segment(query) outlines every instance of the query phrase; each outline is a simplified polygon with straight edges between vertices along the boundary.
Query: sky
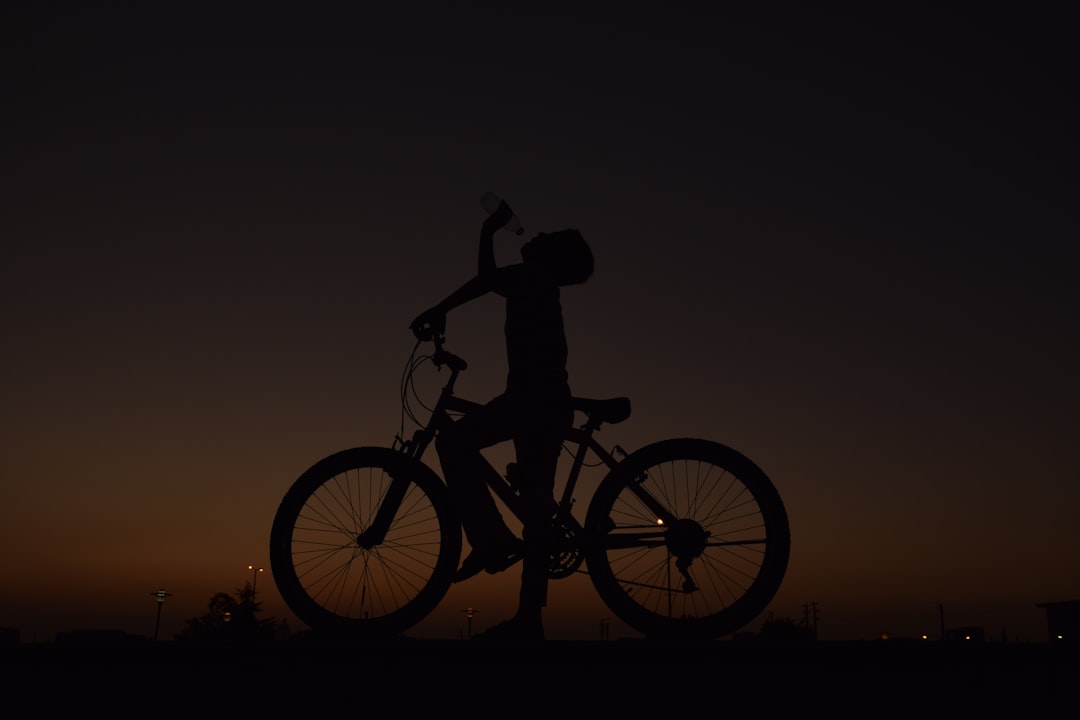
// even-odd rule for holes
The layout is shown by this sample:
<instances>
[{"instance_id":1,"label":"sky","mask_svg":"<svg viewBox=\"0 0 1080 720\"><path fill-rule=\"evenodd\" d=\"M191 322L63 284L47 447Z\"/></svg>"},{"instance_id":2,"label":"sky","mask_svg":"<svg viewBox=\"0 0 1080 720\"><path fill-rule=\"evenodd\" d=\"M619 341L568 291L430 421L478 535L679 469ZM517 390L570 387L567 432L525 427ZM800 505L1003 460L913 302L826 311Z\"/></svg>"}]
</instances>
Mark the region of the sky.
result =
<instances>
[{"instance_id":1,"label":"sky","mask_svg":"<svg viewBox=\"0 0 1080 720\"><path fill-rule=\"evenodd\" d=\"M407 324L473 273L484 191L506 197L529 232L577 227L592 246L598 264L591 282L562 292L575 394L631 397L634 415L600 437L629 450L666 437L706 437L737 448L766 470L783 497L793 532L790 568L767 616L801 619L814 606L821 639L861 639L981 624L992 639L1046 640L1042 603L1080 599L1080 484L1074 453L1080 404L1076 227L1077 92L1068 67L1075 26L1039 4L874 4L873 11L779 3L706 11L679 3L581 7L463 3L345 11L311 3L208 11L89 3L42 12L14 3L2 10L5 37L0 292L3 451L0 455L0 623L32 642L72 629L119 629L148 637L155 629L157 588L172 593L160 609L162 638L205 612L211 595L254 581L264 613L303 628L282 604L269 571L268 534L278 502L295 478L318 459L349 446L389 444L400 426L399 380L414 343ZM470 362L458 390L480 400L500 391L505 373L499 300L485 297L448 317L448 346ZM476 632L512 613L516 571L457 584L413 635L459 638L470 606ZM549 639L634 635L609 615L583 574L553 582L545 617ZM520 239L501 235L498 262L516 262Z\"/></svg>"}]
</instances>

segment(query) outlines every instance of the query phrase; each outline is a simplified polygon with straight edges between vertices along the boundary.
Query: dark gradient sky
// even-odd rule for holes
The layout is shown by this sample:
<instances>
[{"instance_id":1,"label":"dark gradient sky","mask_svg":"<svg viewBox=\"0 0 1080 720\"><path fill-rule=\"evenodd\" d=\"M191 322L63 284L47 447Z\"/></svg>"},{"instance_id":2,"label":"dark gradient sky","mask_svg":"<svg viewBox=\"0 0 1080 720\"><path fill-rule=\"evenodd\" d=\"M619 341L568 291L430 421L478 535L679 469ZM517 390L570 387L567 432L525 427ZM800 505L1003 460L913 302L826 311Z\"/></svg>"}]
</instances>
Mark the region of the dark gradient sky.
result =
<instances>
[{"instance_id":1,"label":"dark gradient sky","mask_svg":"<svg viewBox=\"0 0 1080 720\"><path fill-rule=\"evenodd\" d=\"M606 12L551 5L525 13L494 4L465 9L329 12L311 10L193 13L186 11L5 10L2 226L3 419L0 626L20 628L28 640L79 627L153 633L155 588L168 588L161 634L202 613L211 595L243 586L249 562L266 566L269 529L278 501L294 478L320 457L349 446L389 444L400 425L398 382L413 342L407 323L473 272L484 190L507 196L530 231L579 227L595 249L598 270L590 284L565 291L572 382L578 395L630 395L635 415L602 437L629 449L674 435L711 437L741 450L768 471L787 503L793 533L791 567L770 612L801 618L804 603L818 602L823 639L937 631L939 602L950 626L983 624L990 635L1044 640L1042 602L1080 598L1080 486L1076 458L1078 383L1076 173L1075 26L1030 2L967 11L902 4L873 14L784 8L711 15L676 3ZM460 390L483 399L503 382L500 304L491 297L450 315L449 340L471 363ZM478 630L510 613L518 576L514 571L458 585L416 634L457 637L472 605ZM594 636L604 611L584 575L553 584L548 637ZM267 613L289 618L266 572L257 587ZM507 235L498 251L502 261L516 260L517 243Z\"/></svg>"}]
</instances>

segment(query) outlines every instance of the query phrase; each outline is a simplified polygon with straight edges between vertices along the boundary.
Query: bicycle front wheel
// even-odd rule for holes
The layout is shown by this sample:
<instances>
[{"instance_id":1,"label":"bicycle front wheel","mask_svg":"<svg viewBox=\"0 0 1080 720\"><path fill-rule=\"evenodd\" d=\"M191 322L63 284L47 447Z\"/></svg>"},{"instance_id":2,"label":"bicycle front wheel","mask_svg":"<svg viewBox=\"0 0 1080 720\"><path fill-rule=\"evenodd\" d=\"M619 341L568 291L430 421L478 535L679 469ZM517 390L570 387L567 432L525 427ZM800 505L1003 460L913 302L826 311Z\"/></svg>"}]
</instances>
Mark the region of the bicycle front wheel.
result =
<instances>
[{"instance_id":1,"label":"bicycle front wheel","mask_svg":"<svg viewBox=\"0 0 1080 720\"><path fill-rule=\"evenodd\" d=\"M673 639L712 639L735 632L761 614L777 593L787 567L790 549L790 534L787 514L779 494L765 473L746 457L724 445L705 440L682 438L650 444L626 457L600 484L587 511L585 533L589 546L586 559L591 580L602 600L625 623L651 637Z\"/></svg>"},{"instance_id":2,"label":"bicycle front wheel","mask_svg":"<svg viewBox=\"0 0 1080 720\"><path fill-rule=\"evenodd\" d=\"M341 451L318 462L297 479L281 501L271 529L270 559L274 580L287 606L311 629L371 638L397 636L429 615L449 589L461 553L461 529L443 482L432 470L418 460L388 448L364 447ZM395 498L393 512L378 513L387 497Z\"/></svg>"}]
</instances>

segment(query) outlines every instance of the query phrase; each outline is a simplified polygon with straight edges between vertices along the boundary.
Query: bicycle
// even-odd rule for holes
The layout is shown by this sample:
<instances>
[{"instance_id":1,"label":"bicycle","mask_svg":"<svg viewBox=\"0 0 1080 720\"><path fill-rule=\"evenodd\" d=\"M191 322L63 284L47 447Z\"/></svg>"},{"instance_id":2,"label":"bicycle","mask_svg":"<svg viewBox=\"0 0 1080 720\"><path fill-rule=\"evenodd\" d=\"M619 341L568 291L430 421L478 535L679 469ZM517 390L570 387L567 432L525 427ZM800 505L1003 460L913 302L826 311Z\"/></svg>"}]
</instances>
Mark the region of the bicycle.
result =
<instances>
[{"instance_id":1,"label":"bicycle","mask_svg":"<svg viewBox=\"0 0 1080 720\"><path fill-rule=\"evenodd\" d=\"M653 639L711 640L738 631L763 612L778 590L787 568L790 549L789 521L780 495L768 476L743 454L714 441L692 438L664 439L628 453L616 444L607 450L594 436L602 426L623 423L632 413L628 397L601 399L574 397L575 424L568 433L563 446L573 459L552 510L557 539L550 549L547 575L554 580L586 571L603 604L630 627ZM279 504L271 529L270 560L274 580L287 607L312 629L369 639L399 636L431 613L450 588L462 551L462 531L444 481L422 459L440 429L478 405L454 393L459 374L468 368L464 359L447 351L441 333L418 338L401 379L402 427L390 447L361 446L337 452L315 463L295 480ZM450 373L425 423L410 409L409 392L415 392L413 374L427 362ZM583 524L573 515L574 493L587 456L607 468L589 501ZM489 489L520 519L512 464ZM403 437L406 414L418 427L407 440ZM422 343L433 343L431 354L418 354Z\"/></svg>"}]
</instances>

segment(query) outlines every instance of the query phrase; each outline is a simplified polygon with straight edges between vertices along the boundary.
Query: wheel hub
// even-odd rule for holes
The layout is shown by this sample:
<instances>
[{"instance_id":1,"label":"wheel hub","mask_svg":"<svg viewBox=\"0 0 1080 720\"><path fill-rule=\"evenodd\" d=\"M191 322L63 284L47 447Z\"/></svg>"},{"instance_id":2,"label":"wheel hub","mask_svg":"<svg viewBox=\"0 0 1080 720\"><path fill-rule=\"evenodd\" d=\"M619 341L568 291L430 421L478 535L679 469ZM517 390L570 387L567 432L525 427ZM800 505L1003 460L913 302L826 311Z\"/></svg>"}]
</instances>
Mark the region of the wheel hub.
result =
<instances>
[{"instance_id":1,"label":"wheel hub","mask_svg":"<svg viewBox=\"0 0 1080 720\"><path fill-rule=\"evenodd\" d=\"M683 559L692 559L700 556L707 545L709 534L699 523L691 519L680 519L669 525L665 538L666 545L673 556Z\"/></svg>"}]
</instances>

